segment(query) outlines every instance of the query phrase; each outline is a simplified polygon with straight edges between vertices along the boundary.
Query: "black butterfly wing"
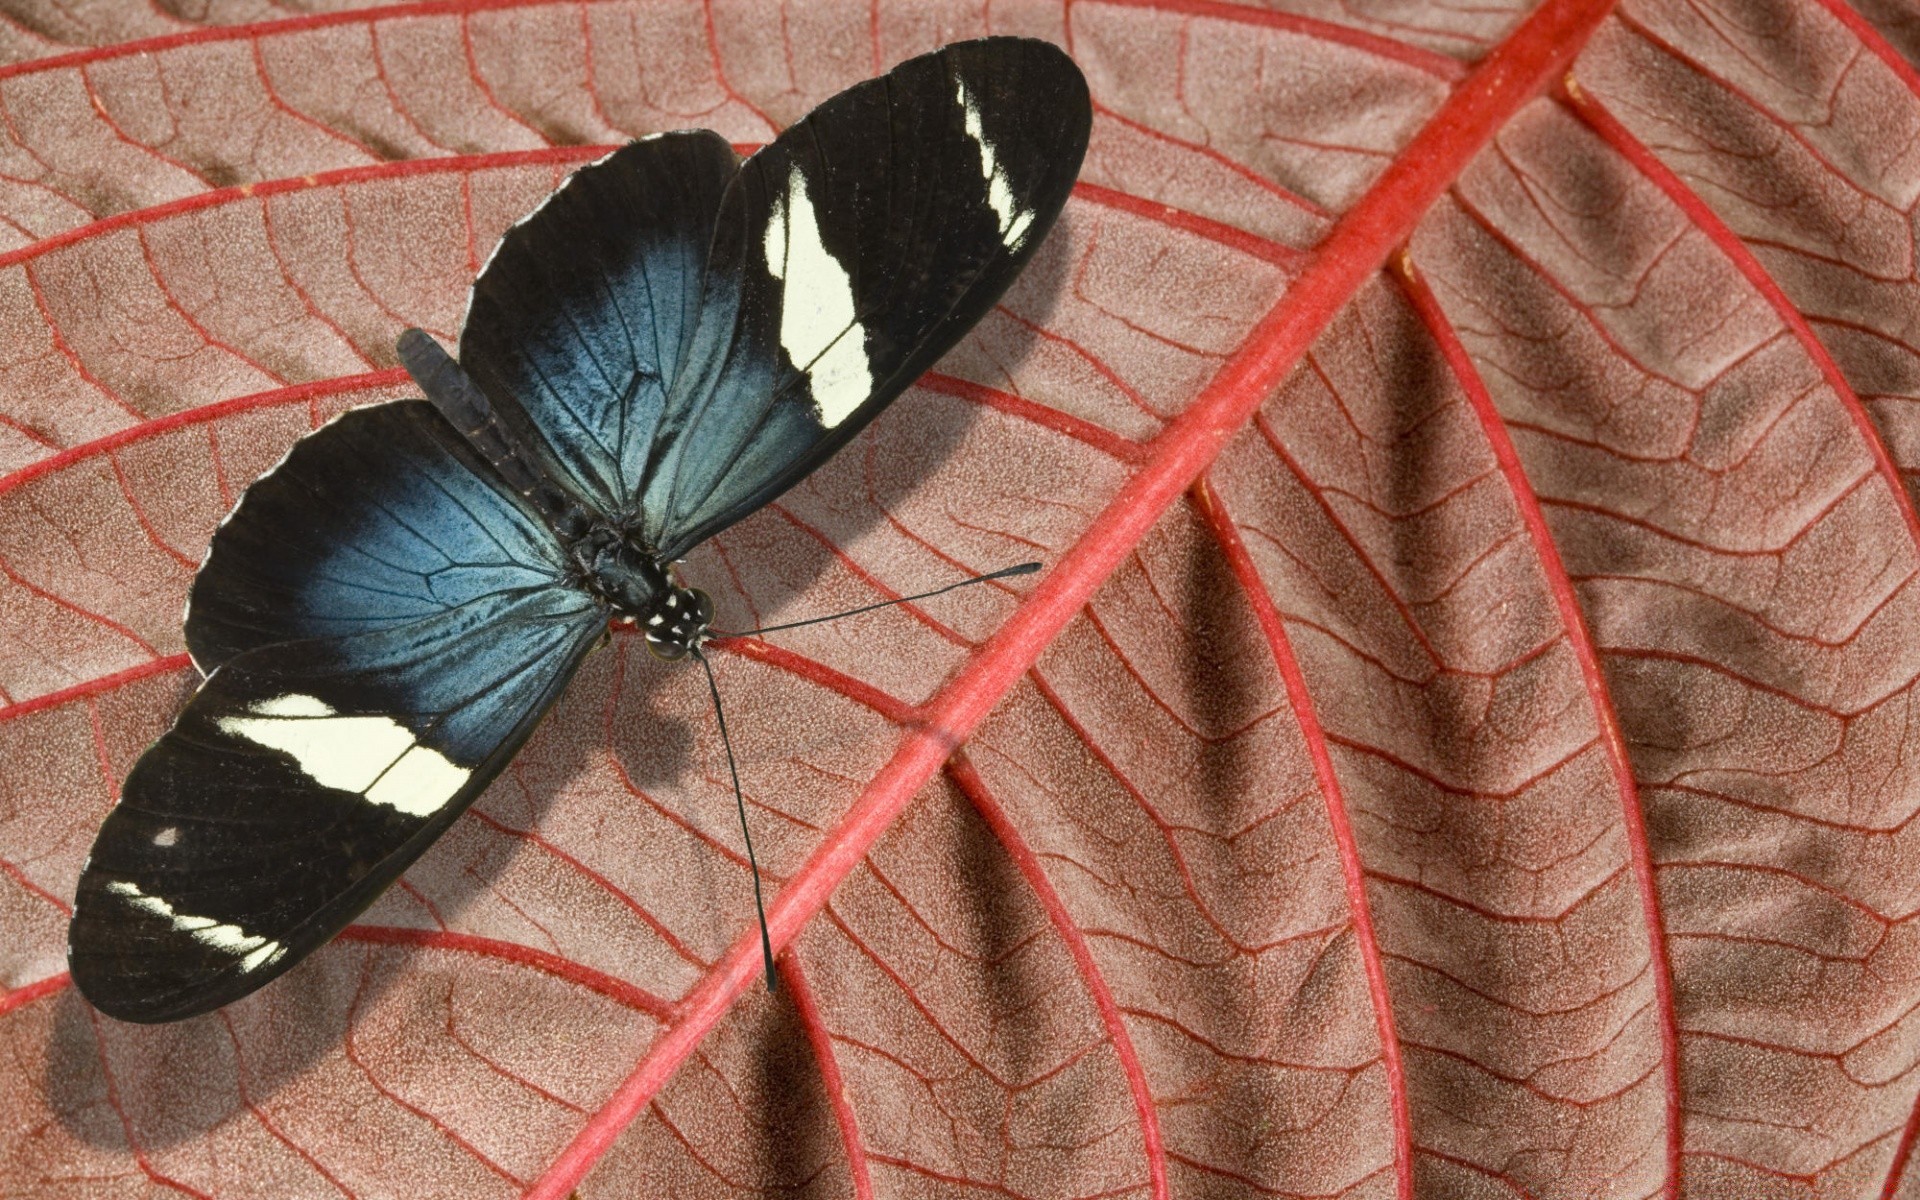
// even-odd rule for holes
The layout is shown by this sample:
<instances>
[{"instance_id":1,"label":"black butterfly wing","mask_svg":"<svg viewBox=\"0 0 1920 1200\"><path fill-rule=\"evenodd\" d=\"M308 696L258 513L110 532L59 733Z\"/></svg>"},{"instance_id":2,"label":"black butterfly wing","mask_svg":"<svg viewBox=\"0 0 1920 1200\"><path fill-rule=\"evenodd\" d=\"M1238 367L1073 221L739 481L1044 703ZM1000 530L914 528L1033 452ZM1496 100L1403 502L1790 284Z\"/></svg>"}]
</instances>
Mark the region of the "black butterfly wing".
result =
<instances>
[{"instance_id":1,"label":"black butterfly wing","mask_svg":"<svg viewBox=\"0 0 1920 1200\"><path fill-rule=\"evenodd\" d=\"M557 542L507 492L484 479L460 438L427 404L411 401L352 412L299 444L280 467L254 485L218 535L195 590L189 630L197 660L215 669L175 723L133 768L83 870L68 938L74 980L98 1009L128 1021L167 1021L210 1010L256 989L334 935L399 875L511 759L605 628L604 612L570 582Z\"/></svg>"},{"instance_id":2,"label":"black butterfly wing","mask_svg":"<svg viewBox=\"0 0 1920 1200\"><path fill-rule=\"evenodd\" d=\"M1069 57L1048 42L989 37L918 57L829 99L742 165L721 202L699 322L655 435L641 506L646 538L669 559L772 499L837 450L970 329L1012 282L1065 205L1087 144L1092 114L1085 81Z\"/></svg>"},{"instance_id":3,"label":"black butterfly wing","mask_svg":"<svg viewBox=\"0 0 1920 1200\"><path fill-rule=\"evenodd\" d=\"M738 162L728 142L710 131L681 131L638 140L572 174L548 199L506 233L472 288L458 359L523 445L544 446L551 454L550 472L573 493L608 516L632 511L671 381L679 374L696 318L716 214Z\"/></svg>"},{"instance_id":4,"label":"black butterfly wing","mask_svg":"<svg viewBox=\"0 0 1920 1200\"><path fill-rule=\"evenodd\" d=\"M547 587L567 575L568 563L554 537L501 487L470 447L425 402L414 400L353 410L297 443L282 462L250 488L217 531L190 588L184 628L188 649L204 674L244 651L280 642L368 633L445 613L480 596Z\"/></svg>"}]
</instances>

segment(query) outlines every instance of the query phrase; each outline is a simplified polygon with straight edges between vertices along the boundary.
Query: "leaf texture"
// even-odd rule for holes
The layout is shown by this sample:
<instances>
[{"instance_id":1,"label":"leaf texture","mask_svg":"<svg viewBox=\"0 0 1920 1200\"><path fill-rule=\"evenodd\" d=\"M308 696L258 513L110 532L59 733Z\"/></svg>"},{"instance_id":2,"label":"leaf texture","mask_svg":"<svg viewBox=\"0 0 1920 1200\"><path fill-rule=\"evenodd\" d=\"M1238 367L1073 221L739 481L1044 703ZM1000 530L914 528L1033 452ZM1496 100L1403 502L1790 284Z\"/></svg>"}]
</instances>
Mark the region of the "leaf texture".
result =
<instances>
[{"instance_id":1,"label":"leaf texture","mask_svg":"<svg viewBox=\"0 0 1920 1200\"><path fill-rule=\"evenodd\" d=\"M832 0L39 3L0 4L0 1133L5 1196L1675 1197L1920 1199L1920 772L1912 749L1920 658L1920 296L1913 223L1920 200L1920 21L1898 0L1547 0L1541 6L1147 0L845 5ZM1082 184L1033 266L975 333L830 465L687 562L733 629L857 607L1033 557L1046 574L715 649L764 868L782 989L766 995L721 748L701 679L616 635L476 808L343 938L257 997L175 1027L127 1027L92 1014L64 977L65 923L82 860L125 772L192 690L179 613L210 534L243 487L334 412L411 393L390 347L409 324L453 336L471 277L501 233L573 168L625 137L697 124L750 148L841 87L945 41L993 32L1058 40L1086 69L1097 114Z\"/></svg>"}]
</instances>

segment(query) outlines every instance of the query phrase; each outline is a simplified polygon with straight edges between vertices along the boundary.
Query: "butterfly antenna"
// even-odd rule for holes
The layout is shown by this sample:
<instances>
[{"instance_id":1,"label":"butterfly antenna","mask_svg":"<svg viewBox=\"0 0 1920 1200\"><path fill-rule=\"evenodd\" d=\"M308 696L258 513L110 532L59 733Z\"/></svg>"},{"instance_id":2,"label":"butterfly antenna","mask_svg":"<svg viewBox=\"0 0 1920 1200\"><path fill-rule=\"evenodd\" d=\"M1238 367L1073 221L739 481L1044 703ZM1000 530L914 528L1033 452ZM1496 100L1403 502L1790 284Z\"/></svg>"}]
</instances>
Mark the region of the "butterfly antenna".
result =
<instances>
[{"instance_id":1,"label":"butterfly antenna","mask_svg":"<svg viewBox=\"0 0 1920 1200\"><path fill-rule=\"evenodd\" d=\"M713 638L731 638L757 635L827 622L878 609L934 597L965 586L1008 577L1029 574L1041 569L1042 564L1038 562L1026 562L993 572L973 577L930 591L864 606L831 615L737 632L710 631Z\"/></svg>"},{"instance_id":2,"label":"butterfly antenna","mask_svg":"<svg viewBox=\"0 0 1920 1200\"><path fill-rule=\"evenodd\" d=\"M690 650L692 656L699 660L705 672L730 772L740 824L752 875L754 895L759 923L767 988L771 992L777 988L773 957L764 906L761 881L747 820L734 756L717 685L709 660L697 647Z\"/></svg>"}]
</instances>

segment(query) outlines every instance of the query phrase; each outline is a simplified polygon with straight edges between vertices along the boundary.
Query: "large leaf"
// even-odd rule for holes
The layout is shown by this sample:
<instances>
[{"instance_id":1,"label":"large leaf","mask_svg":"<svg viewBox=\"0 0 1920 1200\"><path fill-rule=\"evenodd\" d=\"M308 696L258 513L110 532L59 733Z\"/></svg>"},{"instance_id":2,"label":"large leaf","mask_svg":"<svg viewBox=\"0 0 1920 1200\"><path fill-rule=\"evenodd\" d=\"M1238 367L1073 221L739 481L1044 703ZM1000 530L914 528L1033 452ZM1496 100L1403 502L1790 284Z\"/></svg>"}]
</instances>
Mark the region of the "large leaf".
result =
<instances>
[{"instance_id":1,"label":"large leaf","mask_svg":"<svg viewBox=\"0 0 1920 1200\"><path fill-rule=\"evenodd\" d=\"M0 1192L8 1196L950 1196L1919 1197L1920 763L1912 701L1920 664L1920 297L1914 228L1920 185L1920 22L1896 0L1547 1L1540 7L1300 4L1290 12L1191 0L899 4L454 0L299 14L261 3L12 3L0 38L0 622ZM721 751L701 680L614 639L479 806L342 940L252 1000L177 1027L133 1028L92 1015L62 974L65 915L82 858L122 775L193 685L177 624L190 574L234 494L330 412L408 392L389 347L406 324L453 334L469 277L502 230L568 171L623 136L697 123L752 144L842 86L943 41L993 31L1054 37L1086 67L1099 113L1082 187L1032 269L979 331L834 463L687 564L733 626L851 608L1034 556L1045 575L728 647L718 666L769 881L784 987L766 994Z\"/></svg>"}]
</instances>

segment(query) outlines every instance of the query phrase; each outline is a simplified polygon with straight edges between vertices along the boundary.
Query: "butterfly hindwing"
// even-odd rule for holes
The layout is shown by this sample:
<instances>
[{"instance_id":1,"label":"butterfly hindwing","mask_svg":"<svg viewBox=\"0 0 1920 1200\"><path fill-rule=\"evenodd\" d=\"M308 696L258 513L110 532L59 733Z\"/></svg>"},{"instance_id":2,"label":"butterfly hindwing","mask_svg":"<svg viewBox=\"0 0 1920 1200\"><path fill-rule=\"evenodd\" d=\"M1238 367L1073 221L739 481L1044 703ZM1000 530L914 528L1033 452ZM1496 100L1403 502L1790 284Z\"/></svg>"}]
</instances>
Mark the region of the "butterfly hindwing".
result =
<instances>
[{"instance_id":1,"label":"butterfly hindwing","mask_svg":"<svg viewBox=\"0 0 1920 1200\"><path fill-rule=\"evenodd\" d=\"M252 485L217 532L191 587L185 624L188 647L201 671L210 672L241 651L278 642L369 632L434 616L482 595L554 586L565 579L568 565L556 540L510 493L492 481L476 454L425 402L412 400L352 410L297 443L280 465Z\"/></svg>"},{"instance_id":2,"label":"butterfly hindwing","mask_svg":"<svg viewBox=\"0 0 1920 1200\"><path fill-rule=\"evenodd\" d=\"M619 515L632 509L669 384L678 375L696 318L713 226L723 193L738 163L727 141L709 131L680 131L639 140L573 173L544 203L506 233L473 286L460 343L460 362L524 442L533 430L551 453L557 481L604 514Z\"/></svg>"},{"instance_id":3,"label":"butterfly hindwing","mask_svg":"<svg viewBox=\"0 0 1920 1200\"><path fill-rule=\"evenodd\" d=\"M656 437L641 506L647 536L669 559L768 501L838 449L965 333L1006 289L1051 227L1071 190L1087 140L1092 115L1084 80L1067 55L1044 41L990 37L919 57L832 97L743 164L721 203L699 323Z\"/></svg>"},{"instance_id":4,"label":"butterfly hindwing","mask_svg":"<svg viewBox=\"0 0 1920 1200\"><path fill-rule=\"evenodd\" d=\"M170 1020L210 1009L252 991L333 935L379 894L480 793L526 738L606 627L604 610L568 580L555 541L509 494L477 473L471 455L430 406L414 401L354 411L300 443L281 466L255 484L220 532L195 587L189 634L198 662L213 671L172 727L131 770L82 875L69 937L69 961L80 989L104 1012L132 1021Z\"/></svg>"}]
</instances>

